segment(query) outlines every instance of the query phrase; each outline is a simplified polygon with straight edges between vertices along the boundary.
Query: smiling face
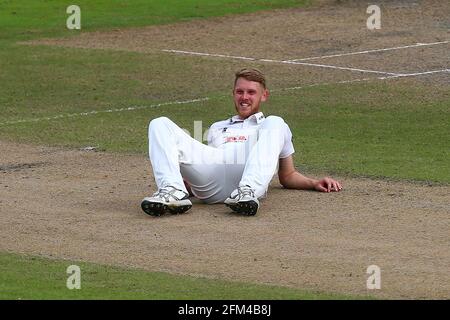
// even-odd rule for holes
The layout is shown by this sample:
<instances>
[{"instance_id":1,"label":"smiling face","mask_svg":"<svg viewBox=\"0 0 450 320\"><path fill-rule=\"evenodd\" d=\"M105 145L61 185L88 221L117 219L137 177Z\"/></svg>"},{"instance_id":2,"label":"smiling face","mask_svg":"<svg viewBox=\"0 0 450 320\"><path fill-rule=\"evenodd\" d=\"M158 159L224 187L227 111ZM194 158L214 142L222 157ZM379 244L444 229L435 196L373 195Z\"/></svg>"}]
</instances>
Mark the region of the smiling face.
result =
<instances>
[{"instance_id":1,"label":"smiling face","mask_svg":"<svg viewBox=\"0 0 450 320\"><path fill-rule=\"evenodd\" d=\"M262 84L258 82L254 81L250 81L246 79L241 77L236 80L233 92L233 95L235 107L238 114L241 119L245 119L259 111L261 103L267 100L268 96L268 90L264 88Z\"/></svg>"}]
</instances>

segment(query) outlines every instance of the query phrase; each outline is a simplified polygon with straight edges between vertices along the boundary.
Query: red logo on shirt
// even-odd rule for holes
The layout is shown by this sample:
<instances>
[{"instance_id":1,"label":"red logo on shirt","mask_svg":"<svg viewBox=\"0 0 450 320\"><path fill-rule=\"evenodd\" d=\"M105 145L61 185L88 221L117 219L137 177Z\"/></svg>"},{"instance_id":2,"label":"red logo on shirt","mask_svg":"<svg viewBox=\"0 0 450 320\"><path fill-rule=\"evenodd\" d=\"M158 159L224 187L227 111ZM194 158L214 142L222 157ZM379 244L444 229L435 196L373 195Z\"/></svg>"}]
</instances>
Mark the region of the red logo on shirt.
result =
<instances>
[{"instance_id":1,"label":"red logo on shirt","mask_svg":"<svg viewBox=\"0 0 450 320\"><path fill-rule=\"evenodd\" d=\"M226 143L231 142L242 142L247 141L247 138L248 137L240 135L242 136L234 136L226 137Z\"/></svg>"}]
</instances>

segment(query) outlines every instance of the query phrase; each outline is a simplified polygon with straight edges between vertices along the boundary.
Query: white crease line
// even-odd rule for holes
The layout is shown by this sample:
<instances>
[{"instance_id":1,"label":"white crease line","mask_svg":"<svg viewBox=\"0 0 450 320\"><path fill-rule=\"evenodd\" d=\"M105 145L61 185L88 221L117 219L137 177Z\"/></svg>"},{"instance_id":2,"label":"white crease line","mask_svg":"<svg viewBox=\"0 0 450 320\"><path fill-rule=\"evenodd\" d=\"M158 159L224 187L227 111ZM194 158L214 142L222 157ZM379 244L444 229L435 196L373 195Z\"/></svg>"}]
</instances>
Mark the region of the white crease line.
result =
<instances>
[{"instance_id":1,"label":"white crease line","mask_svg":"<svg viewBox=\"0 0 450 320\"><path fill-rule=\"evenodd\" d=\"M339 57L353 55L364 54L376 52L380 52L396 50L411 48L436 45L450 43L450 39L449 41L445 41L430 43L419 43L412 45L403 46L387 48L378 49L361 51L357 52L352 52L340 54L327 55L321 56L310 57L306 58L294 59L288 60L294 62L299 61L303 61L319 59L335 57Z\"/></svg>"},{"instance_id":2,"label":"white crease line","mask_svg":"<svg viewBox=\"0 0 450 320\"><path fill-rule=\"evenodd\" d=\"M198 52L185 51L179 50L174 50L164 49L161 51L172 53L202 56L216 57L225 58L236 59L253 61L260 62L280 63L285 64L301 65L318 67L345 70L360 72L381 74L390 75L400 75L397 73L393 73L381 71L368 70L364 69L360 69L348 67L342 67L330 65L316 64L310 63L298 62L286 60L260 59L254 58L249 57L235 56L220 54L214 54Z\"/></svg>"},{"instance_id":3,"label":"white crease line","mask_svg":"<svg viewBox=\"0 0 450 320\"><path fill-rule=\"evenodd\" d=\"M259 61L267 62L271 62L289 64L301 65L312 66L327 68L337 69L342 70L346 70L359 72L368 73L384 74L391 75L399 75L398 73L394 73L381 71L377 71L364 69L355 68L347 67L342 67L330 65L316 64L310 63L296 62L284 60L283 61L275 60L262 59Z\"/></svg>"},{"instance_id":4,"label":"white crease line","mask_svg":"<svg viewBox=\"0 0 450 320\"><path fill-rule=\"evenodd\" d=\"M440 70L435 70L423 72L406 74L397 75L382 77L377 77L357 79L340 81L339 82L325 83L319 83L302 86L291 87L285 88L276 89L272 89L271 92L283 91L292 90L296 90L308 88L313 87L330 85L337 84L344 84L351 83L368 81L373 80L386 80L404 77L410 77L439 73L450 72L450 69L442 69Z\"/></svg>"},{"instance_id":5,"label":"white crease line","mask_svg":"<svg viewBox=\"0 0 450 320\"><path fill-rule=\"evenodd\" d=\"M135 106L123 108L106 110L96 110L82 113L64 114L48 117L10 121L0 123L0 126L16 124L37 122L44 121L48 121L57 119L68 118L93 115L104 113L111 113L127 111L142 110L140 109L154 108L169 105L176 105L193 103L206 101L210 98L206 97L205 98L191 99L193 100L177 101L168 102L146 106Z\"/></svg>"},{"instance_id":6,"label":"white crease line","mask_svg":"<svg viewBox=\"0 0 450 320\"><path fill-rule=\"evenodd\" d=\"M404 74L400 74L395 76L387 77L380 77L383 78L393 78L404 77L408 77L422 75L438 73L450 72L450 69L442 69L440 70L435 70L423 72L414 73Z\"/></svg>"},{"instance_id":7,"label":"white crease line","mask_svg":"<svg viewBox=\"0 0 450 320\"><path fill-rule=\"evenodd\" d=\"M210 54L198 52L185 51L181 50L172 50L165 49L161 50L164 52L177 53L191 55L206 56L210 56L226 58L231 58L235 59L248 60L254 61L257 59L253 58L246 57L240 56L235 56L219 54Z\"/></svg>"}]
</instances>

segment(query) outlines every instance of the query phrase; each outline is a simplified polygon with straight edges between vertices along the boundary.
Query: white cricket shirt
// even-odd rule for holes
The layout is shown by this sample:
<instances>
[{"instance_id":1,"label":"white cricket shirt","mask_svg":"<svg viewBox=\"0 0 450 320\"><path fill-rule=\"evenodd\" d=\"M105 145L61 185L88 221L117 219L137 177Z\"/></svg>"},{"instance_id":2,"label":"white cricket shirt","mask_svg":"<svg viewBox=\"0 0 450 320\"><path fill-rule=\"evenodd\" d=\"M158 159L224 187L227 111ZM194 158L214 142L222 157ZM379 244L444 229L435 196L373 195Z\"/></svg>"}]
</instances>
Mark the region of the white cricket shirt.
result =
<instances>
[{"instance_id":1,"label":"white cricket shirt","mask_svg":"<svg viewBox=\"0 0 450 320\"><path fill-rule=\"evenodd\" d=\"M209 127L207 142L208 140L208 145L217 148L230 149L230 148L234 149L256 143L258 135L258 130L265 119L263 112L259 112L252 115L244 120L240 119L238 115L236 115L226 120L216 122ZM279 158L286 158L295 152L292 141L292 134L288 125L286 124L282 130L284 130L285 143L280 154Z\"/></svg>"}]
</instances>

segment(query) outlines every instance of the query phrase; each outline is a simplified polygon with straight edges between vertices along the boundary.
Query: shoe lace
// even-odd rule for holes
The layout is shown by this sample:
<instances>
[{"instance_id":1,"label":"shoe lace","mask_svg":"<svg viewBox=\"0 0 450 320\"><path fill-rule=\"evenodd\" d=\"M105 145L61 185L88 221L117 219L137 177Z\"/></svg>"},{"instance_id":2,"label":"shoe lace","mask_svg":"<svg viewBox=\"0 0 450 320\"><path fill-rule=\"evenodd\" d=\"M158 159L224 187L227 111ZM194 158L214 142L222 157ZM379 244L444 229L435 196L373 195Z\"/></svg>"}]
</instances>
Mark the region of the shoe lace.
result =
<instances>
[{"instance_id":1,"label":"shoe lace","mask_svg":"<svg viewBox=\"0 0 450 320\"><path fill-rule=\"evenodd\" d=\"M180 200L173 194L177 191L180 191L184 193L183 191L178 189L174 187L169 186L167 187L163 187L153 194L154 197L159 197L164 199L167 201L169 201L171 197L175 199L176 200Z\"/></svg>"},{"instance_id":2,"label":"shoe lace","mask_svg":"<svg viewBox=\"0 0 450 320\"><path fill-rule=\"evenodd\" d=\"M238 197L240 198L246 196L255 197L253 189L251 189L251 187L247 185L247 186L242 187L238 187Z\"/></svg>"}]
</instances>

